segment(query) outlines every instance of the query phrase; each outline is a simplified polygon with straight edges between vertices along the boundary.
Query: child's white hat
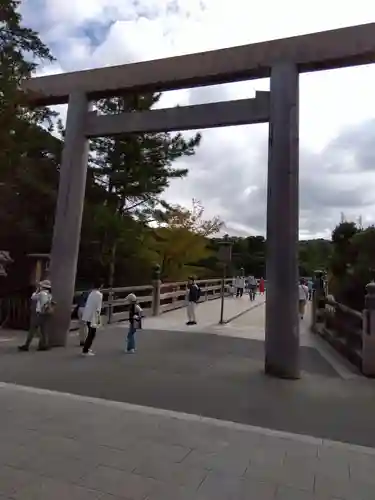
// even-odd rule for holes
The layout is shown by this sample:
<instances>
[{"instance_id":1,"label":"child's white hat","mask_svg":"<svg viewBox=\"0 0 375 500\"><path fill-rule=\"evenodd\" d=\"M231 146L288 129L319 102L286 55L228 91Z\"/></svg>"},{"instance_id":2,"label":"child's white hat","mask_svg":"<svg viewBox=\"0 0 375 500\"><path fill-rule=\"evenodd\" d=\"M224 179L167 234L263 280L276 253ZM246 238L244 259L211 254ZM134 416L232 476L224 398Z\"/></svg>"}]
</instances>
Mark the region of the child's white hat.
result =
<instances>
[{"instance_id":1,"label":"child's white hat","mask_svg":"<svg viewBox=\"0 0 375 500\"><path fill-rule=\"evenodd\" d=\"M126 297L126 299L127 301L132 302L136 302L137 300L137 298L135 294L131 293Z\"/></svg>"}]
</instances>

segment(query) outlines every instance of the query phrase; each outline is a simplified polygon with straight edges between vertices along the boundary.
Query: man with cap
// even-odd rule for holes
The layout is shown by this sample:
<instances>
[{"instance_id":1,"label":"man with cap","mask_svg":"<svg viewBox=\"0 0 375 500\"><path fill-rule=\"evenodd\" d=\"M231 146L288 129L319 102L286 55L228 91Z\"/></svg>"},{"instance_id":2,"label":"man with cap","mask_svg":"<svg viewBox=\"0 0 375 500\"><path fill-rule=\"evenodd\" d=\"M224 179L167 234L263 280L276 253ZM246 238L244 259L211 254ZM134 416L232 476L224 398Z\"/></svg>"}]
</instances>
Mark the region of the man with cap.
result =
<instances>
[{"instance_id":1,"label":"man with cap","mask_svg":"<svg viewBox=\"0 0 375 500\"><path fill-rule=\"evenodd\" d=\"M51 283L49 280L40 281L38 288L31 296L31 308L30 327L25 344L18 347L19 351L28 351L31 343L36 333L39 333L39 343L38 350L41 351L49 350L49 342L48 342L46 325L48 318L52 310L52 303L53 305L51 290Z\"/></svg>"}]
</instances>

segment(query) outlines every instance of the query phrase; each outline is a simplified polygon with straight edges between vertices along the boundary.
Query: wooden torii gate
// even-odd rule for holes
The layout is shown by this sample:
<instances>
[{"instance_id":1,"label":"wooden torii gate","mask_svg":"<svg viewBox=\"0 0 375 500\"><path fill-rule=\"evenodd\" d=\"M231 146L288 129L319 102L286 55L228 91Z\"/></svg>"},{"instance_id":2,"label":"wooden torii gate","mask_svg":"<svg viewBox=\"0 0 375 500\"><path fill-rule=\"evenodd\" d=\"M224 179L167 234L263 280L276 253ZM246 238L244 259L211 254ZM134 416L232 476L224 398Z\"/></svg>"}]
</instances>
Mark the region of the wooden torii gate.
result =
<instances>
[{"instance_id":1,"label":"wooden torii gate","mask_svg":"<svg viewBox=\"0 0 375 500\"><path fill-rule=\"evenodd\" d=\"M65 143L62 160L51 256L51 276L57 307L53 322L53 344L65 345L69 325L75 281L85 190L89 138L124 133L184 130L269 122L268 194L267 199L267 299L266 310L265 369L267 373L286 378L299 378L299 343L298 290L299 170L299 73L375 63L375 23L189 55L111 67L33 78L23 82L24 91L28 92L30 106L68 104ZM89 107L92 100L126 93L164 91L256 79L270 77L270 92L257 92L254 99L248 99L140 112L125 113L113 116L99 116Z\"/></svg>"}]
</instances>

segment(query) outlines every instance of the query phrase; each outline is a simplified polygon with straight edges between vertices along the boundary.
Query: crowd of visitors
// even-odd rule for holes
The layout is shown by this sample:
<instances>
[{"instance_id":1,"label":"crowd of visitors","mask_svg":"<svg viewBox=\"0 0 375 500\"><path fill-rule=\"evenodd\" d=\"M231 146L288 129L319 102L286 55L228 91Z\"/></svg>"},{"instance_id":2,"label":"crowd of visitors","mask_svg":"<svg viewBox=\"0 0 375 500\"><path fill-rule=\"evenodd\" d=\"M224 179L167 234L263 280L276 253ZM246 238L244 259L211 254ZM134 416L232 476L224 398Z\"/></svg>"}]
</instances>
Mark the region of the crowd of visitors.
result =
<instances>
[{"instance_id":1,"label":"crowd of visitors","mask_svg":"<svg viewBox=\"0 0 375 500\"><path fill-rule=\"evenodd\" d=\"M73 315L79 322L79 344L82 349L82 356L94 356L92 348L98 329L101 325L101 316L103 305L102 283L97 281L93 285L90 291L83 292L78 298ZM38 334L39 338L38 350L43 351L48 350L50 346L48 335L48 321L54 311L55 305L53 298L51 281L45 280L40 283L31 297L30 326L25 343L18 347L19 351L28 351L34 337ZM242 298L246 290L251 301L255 300L257 293L265 295L266 286L264 278L257 279L252 275L246 277L242 274L235 276L229 289L232 296L236 298ZM142 309L135 294L131 293L126 298L129 308L129 325L126 340L125 351L130 354L136 353L136 331L142 327ZM186 300L187 326L197 325L196 309L201 296L201 289L192 276L188 280L185 299ZM302 278L298 284L299 312L300 318L303 319L307 302L312 299L316 285L311 278Z\"/></svg>"}]
</instances>

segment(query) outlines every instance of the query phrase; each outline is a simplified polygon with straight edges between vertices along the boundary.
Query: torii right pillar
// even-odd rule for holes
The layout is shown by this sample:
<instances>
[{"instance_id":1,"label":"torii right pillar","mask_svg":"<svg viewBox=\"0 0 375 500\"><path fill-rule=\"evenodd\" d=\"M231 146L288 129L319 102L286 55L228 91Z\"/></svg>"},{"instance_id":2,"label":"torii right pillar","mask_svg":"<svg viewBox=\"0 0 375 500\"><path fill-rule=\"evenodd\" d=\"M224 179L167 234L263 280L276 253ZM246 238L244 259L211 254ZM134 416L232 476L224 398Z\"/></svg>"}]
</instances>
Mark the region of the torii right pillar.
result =
<instances>
[{"instance_id":1,"label":"torii right pillar","mask_svg":"<svg viewBox=\"0 0 375 500\"><path fill-rule=\"evenodd\" d=\"M266 271L267 285L265 339L265 373L281 378L296 379L300 377L299 358L299 326L298 303L298 282L299 276L298 263L299 217L299 76L297 65L288 63L279 63L271 67L268 175L267 211L267 263Z\"/></svg>"}]
</instances>

